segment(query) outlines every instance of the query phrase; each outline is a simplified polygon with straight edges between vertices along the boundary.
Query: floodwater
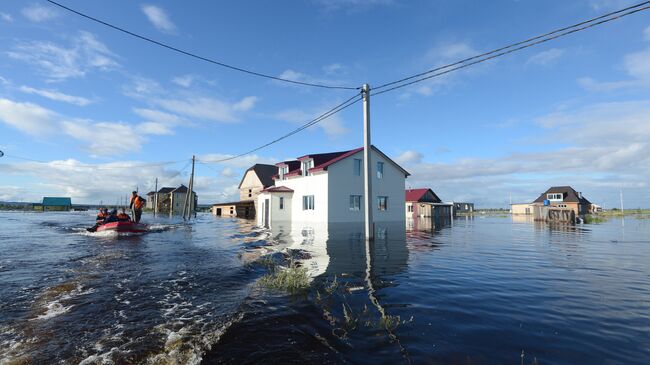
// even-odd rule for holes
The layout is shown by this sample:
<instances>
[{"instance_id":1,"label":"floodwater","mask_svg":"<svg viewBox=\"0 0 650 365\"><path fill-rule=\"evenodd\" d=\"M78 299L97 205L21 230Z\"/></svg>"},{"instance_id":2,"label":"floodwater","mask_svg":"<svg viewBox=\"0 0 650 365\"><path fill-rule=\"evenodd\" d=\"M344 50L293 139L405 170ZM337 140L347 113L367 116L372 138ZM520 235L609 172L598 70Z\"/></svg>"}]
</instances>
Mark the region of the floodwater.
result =
<instances>
[{"instance_id":1,"label":"floodwater","mask_svg":"<svg viewBox=\"0 0 650 365\"><path fill-rule=\"evenodd\" d=\"M377 224L376 242L366 245L359 225L300 225L260 229L248 221L201 215L190 224L145 215L143 220L153 225L150 234L124 236L84 232L93 220L92 212L50 213L1 212L0 217L0 364L207 364L238 363L473 364L647 364L650 360L650 219L615 218L596 225L553 226L505 217L458 218L444 227L434 227L427 221L408 222L407 226ZM259 286L258 281L274 264L283 266L289 261L306 269L311 281L306 290L291 294Z\"/></svg>"}]
</instances>

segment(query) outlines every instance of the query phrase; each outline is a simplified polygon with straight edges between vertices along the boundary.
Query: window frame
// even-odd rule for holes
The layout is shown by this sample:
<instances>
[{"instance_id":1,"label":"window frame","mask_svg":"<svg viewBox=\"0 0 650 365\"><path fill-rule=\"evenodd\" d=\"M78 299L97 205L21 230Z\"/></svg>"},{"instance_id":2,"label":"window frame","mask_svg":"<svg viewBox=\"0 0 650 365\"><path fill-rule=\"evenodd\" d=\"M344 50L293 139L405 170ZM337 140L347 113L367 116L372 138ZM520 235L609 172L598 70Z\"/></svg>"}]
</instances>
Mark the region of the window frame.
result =
<instances>
[{"instance_id":1,"label":"window frame","mask_svg":"<svg viewBox=\"0 0 650 365\"><path fill-rule=\"evenodd\" d=\"M281 196L279 198L279 210L284 210L284 198L285 197Z\"/></svg>"},{"instance_id":2,"label":"window frame","mask_svg":"<svg viewBox=\"0 0 650 365\"><path fill-rule=\"evenodd\" d=\"M349 198L349 211L361 211L361 200L362 196L360 195L350 195Z\"/></svg>"},{"instance_id":3,"label":"window frame","mask_svg":"<svg viewBox=\"0 0 650 365\"><path fill-rule=\"evenodd\" d=\"M310 210L315 210L315 196L313 195L304 195L302 196L303 204L303 211Z\"/></svg>"},{"instance_id":4,"label":"window frame","mask_svg":"<svg viewBox=\"0 0 650 365\"><path fill-rule=\"evenodd\" d=\"M384 173L384 162L382 161L377 161L376 166L376 174L378 179L383 179Z\"/></svg>"},{"instance_id":5,"label":"window frame","mask_svg":"<svg viewBox=\"0 0 650 365\"><path fill-rule=\"evenodd\" d=\"M387 211L388 209L388 196L377 196L377 210L380 211ZM382 204L382 199L383 201L383 206Z\"/></svg>"},{"instance_id":6,"label":"window frame","mask_svg":"<svg viewBox=\"0 0 650 365\"><path fill-rule=\"evenodd\" d=\"M362 176L361 172L363 168L362 166L363 164L363 160L361 159L356 159L356 157L353 161L353 175L356 176Z\"/></svg>"},{"instance_id":7,"label":"window frame","mask_svg":"<svg viewBox=\"0 0 650 365\"><path fill-rule=\"evenodd\" d=\"M314 163L313 159L306 159L308 160L301 161L301 164L302 176L311 176L309 169L313 168L314 167Z\"/></svg>"}]
</instances>

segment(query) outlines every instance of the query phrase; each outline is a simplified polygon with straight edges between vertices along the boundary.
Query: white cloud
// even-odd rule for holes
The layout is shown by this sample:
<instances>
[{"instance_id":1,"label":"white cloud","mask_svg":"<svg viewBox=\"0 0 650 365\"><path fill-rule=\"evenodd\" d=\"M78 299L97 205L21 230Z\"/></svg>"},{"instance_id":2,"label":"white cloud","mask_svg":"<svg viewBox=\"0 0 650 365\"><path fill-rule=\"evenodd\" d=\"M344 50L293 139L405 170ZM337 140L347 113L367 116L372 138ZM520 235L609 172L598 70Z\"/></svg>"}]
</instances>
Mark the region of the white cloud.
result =
<instances>
[{"instance_id":1,"label":"white cloud","mask_svg":"<svg viewBox=\"0 0 650 365\"><path fill-rule=\"evenodd\" d=\"M626 70L630 76L638 79L650 81L650 50L644 50L646 51L637 52L626 55L624 59L624 65Z\"/></svg>"},{"instance_id":2,"label":"white cloud","mask_svg":"<svg viewBox=\"0 0 650 365\"><path fill-rule=\"evenodd\" d=\"M213 121L231 123L239 121L238 113L251 110L258 98L249 96L237 102L231 104L214 98L202 97L194 97L186 99L173 99L161 98L153 99L150 101L169 111L190 117Z\"/></svg>"},{"instance_id":3,"label":"white cloud","mask_svg":"<svg viewBox=\"0 0 650 365\"><path fill-rule=\"evenodd\" d=\"M58 17L59 13L52 7L39 4L34 4L22 9L22 14L29 20L33 22L41 22L50 20Z\"/></svg>"},{"instance_id":4,"label":"white cloud","mask_svg":"<svg viewBox=\"0 0 650 365\"><path fill-rule=\"evenodd\" d=\"M396 157L393 160L399 164L414 164L422 162L423 156L422 154L416 151L411 150L407 150Z\"/></svg>"},{"instance_id":5,"label":"white cloud","mask_svg":"<svg viewBox=\"0 0 650 365\"><path fill-rule=\"evenodd\" d=\"M38 95L52 100L64 102L76 105L83 106L90 104L92 101L86 98L77 96L70 95L53 90L37 89L26 86L22 86L18 89L25 93Z\"/></svg>"},{"instance_id":6,"label":"white cloud","mask_svg":"<svg viewBox=\"0 0 650 365\"><path fill-rule=\"evenodd\" d=\"M315 3L322 7L326 11L335 11L339 10L354 11L363 10L371 8L378 6L384 6L393 4L395 0L315 0Z\"/></svg>"},{"instance_id":7,"label":"white cloud","mask_svg":"<svg viewBox=\"0 0 650 365\"><path fill-rule=\"evenodd\" d=\"M303 124L326 112L329 108L321 107L323 108L314 109L310 112L300 109L288 109L275 114L273 117L278 120L289 122L295 124ZM340 114L335 114L321 121L315 125L323 130L328 136L335 137L348 133L349 129L344 126L344 121L341 119Z\"/></svg>"},{"instance_id":8,"label":"white cloud","mask_svg":"<svg viewBox=\"0 0 650 365\"><path fill-rule=\"evenodd\" d=\"M167 33L174 33L176 29L175 25L170 19L166 12L162 8L152 5L142 5L142 10L148 19L156 29L162 32Z\"/></svg>"},{"instance_id":9,"label":"white cloud","mask_svg":"<svg viewBox=\"0 0 650 365\"><path fill-rule=\"evenodd\" d=\"M591 8L596 11L617 10L627 7L635 2L632 0L591 0L590 3Z\"/></svg>"},{"instance_id":10,"label":"white cloud","mask_svg":"<svg viewBox=\"0 0 650 365\"><path fill-rule=\"evenodd\" d=\"M323 71L328 75L334 75L338 74L344 70L344 66L338 63L332 63L334 64L330 64L323 67Z\"/></svg>"},{"instance_id":11,"label":"white cloud","mask_svg":"<svg viewBox=\"0 0 650 365\"><path fill-rule=\"evenodd\" d=\"M413 175L406 182L411 187L429 186L438 192L443 200L475 200L485 206L505 206L508 194L514 192L515 201L532 201L540 192L553 185L570 185L586 194L588 198L600 202L607 199L608 189L623 187L639 193L648 188L650 179L650 100L586 105L582 108L558 112L539 118L537 122L547 130L546 134L538 135L536 139L566 146L541 152L515 153L495 158L463 158L447 163L424 163L418 151L407 151L395 158ZM650 206L650 195L634 203L642 206Z\"/></svg>"},{"instance_id":12,"label":"white cloud","mask_svg":"<svg viewBox=\"0 0 650 365\"><path fill-rule=\"evenodd\" d=\"M13 22L13 18L10 14L6 13L0 12L0 19L1 19L6 22L10 23Z\"/></svg>"},{"instance_id":13,"label":"white cloud","mask_svg":"<svg viewBox=\"0 0 650 365\"><path fill-rule=\"evenodd\" d=\"M123 123L111 122L97 122L85 120L76 120L74 121L63 121L61 124L63 132L68 135L87 144L89 152L99 156L115 156L122 155L129 152L139 151L144 140L141 134L131 126Z\"/></svg>"},{"instance_id":14,"label":"white cloud","mask_svg":"<svg viewBox=\"0 0 650 365\"><path fill-rule=\"evenodd\" d=\"M133 108L134 113L147 120L148 121L169 125L176 125L188 123L186 121L178 116L173 114L167 113L157 110L141 108Z\"/></svg>"},{"instance_id":15,"label":"white cloud","mask_svg":"<svg viewBox=\"0 0 650 365\"><path fill-rule=\"evenodd\" d=\"M95 38L91 33L81 31L70 47L65 47L49 42L43 42L37 41L19 44L7 53L9 57L27 62L35 66L45 76L54 80L63 80L69 78L82 78L91 70L110 70L120 66L115 60L116 56L102 43Z\"/></svg>"},{"instance_id":16,"label":"white cloud","mask_svg":"<svg viewBox=\"0 0 650 365\"><path fill-rule=\"evenodd\" d=\"M245 97L240 101L236 103L232 106L232 109L236 111L248 111L252 109L258 100L258 98L254 96L249 96Z\"/></svg>"},{"instance_id":17,"label":"white cloud","mask_svg":"<svg viewBox=\"0 0 650 365\"><path fill-rule=\"evenodd\" d=\"M235 155L229 154L213 153L211 154L198 155L197 158L201 161L206 163L210 163L233 168L246 169L257 163L268 164L275 164L280 161L276 158L268 157L264 157L254 154L243 156L239 158L221 162L217 161L233 157Z\"/></svg>"},{"instance_id":18,"label":"white cloud","mask_svg":"<svg viewBox=\"0 0 650 365\"><path fill-rule=\"evenodd\" d=\"M538 53L530 57L526 63L526 64L530 64L542 66L549 66L553 64L564 54L564 50L556 48L551 48L553 49L546 50Z\"/></svg>"},{"instance_id":19,"label":"white cloud","mask_svg":"<svg viewBox=\"0 0 650 365\"><path fill-rule=\"evenodd\" d=\"M54 127L54 121L56 114L51 111L31 103L22 103L0 98L0 120L8 125L25 133L36 136L45 134L51 132Z\"/></svg>"},{"instance_id":20,"label":"white cloud","mask_svg":"<svg viewBox=\"0 0 650 365\"><path fill-rule=\"evenodd\" d=\"M185 75L181 76L173 77L172 82L178 85L186 88L191 86L195 80L196 77L193 75Z\"/></svg>"},{"instance_id":21,"label":"white cloud","mask_svg":"<svg viewBox=\"0 0 650 365\"><path fill-rule=\"evenodd\" d=\"M153 189L153 182L150 177L157 176L161 186L178 186L182 183L187 185L187 177L181 174L178 168L183 165L161 166L151 166L142 161L117 161L108 163L88 164L72 159L56 160L45 163L28 162L0 164L0 176L29 176L29 183L18 188L6 189L0 186L0 200L15 200L24 199L28 201L39 201L44 196L71 196L74 203L98 203L102 200L107 204L115 203L115 197L122 196L138 187L145 192ZM202 191L197 192L201 200Z\"/></svg>"},{"instance_id":22,"label":"white cloud","mask_svg":"<svg viewBox=\"0 0 650 365\"><path fill-rule=\"evenodd\" d=\"M320 77L316 77L297 71L291 69L287 69L281 73L278 77L284 79L301 82L318 84L333 85L341 85L348 84L348 82L331 78ZM277 84L283 86L290 86L292 85L279 81L273 81ZM327 71L327 65L324 70ZM327 76L333 76L331 73Z\"/></svg>"},{"instance_id":23,"label":"white cloud","mask_svg":"<svg viewBox=\"0 0 650 365\"><path fill-rule=\"evenodd\" d=\"M169 135L174 134L170 127L166 124L151 122L140 123L135 129L135 132L139 134L163 135Z\"/></svg>"}]
</instances>

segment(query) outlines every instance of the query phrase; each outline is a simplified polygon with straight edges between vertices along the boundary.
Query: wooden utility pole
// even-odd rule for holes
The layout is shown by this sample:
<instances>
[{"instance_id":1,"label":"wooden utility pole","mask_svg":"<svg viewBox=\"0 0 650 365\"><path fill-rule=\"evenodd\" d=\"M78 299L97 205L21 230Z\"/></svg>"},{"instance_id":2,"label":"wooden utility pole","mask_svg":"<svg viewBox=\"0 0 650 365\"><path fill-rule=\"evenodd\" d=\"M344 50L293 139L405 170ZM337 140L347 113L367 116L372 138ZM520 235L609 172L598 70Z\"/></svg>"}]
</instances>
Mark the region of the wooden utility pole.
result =
<instances>
[{"instance_id":1,"label":"wooden utility pole","mask_svg":"<svg viewBox=\"0 0 650 365\"><path fill-rule=\"evenodd\" d=\"M153 216L155 217L157 213L158 203L157 205L158 192L157 194L158 188L157 190L158 183L158 179L156 176L155 183L155 187L153 199L153 202L152 202L154 206L153 209Z\"/></svg>"},{"instance_id":2,"label":"wooden utility pole","mask_svg":"<svg viewBox=\"0 0 650 365\"><path fill-rule=\"evenodd\" d=\"M364 192L365 226L365 239L371 241L374 239L374 229L372 205L372 181L371 148L372 148L371 141L370 118L370 88L368 84L364 84L362 88L364 117Z\"/></svg>"},{"instance_id":3,"label":"wooden utility pole","mask_svg":"<svg viewBox=\"0 0 650 365\"><path fill-rule=\"evenodd\" d=\"M195 157L193 154L192 161L192 168L185 199L183 206L182 216L184 221L186 219L185 215L187 211L188 219L191 217L192 211L193 202L189 202L192 198L191 192L192 192L194 174L195 166Z\"/></svg>"}]
</instances>

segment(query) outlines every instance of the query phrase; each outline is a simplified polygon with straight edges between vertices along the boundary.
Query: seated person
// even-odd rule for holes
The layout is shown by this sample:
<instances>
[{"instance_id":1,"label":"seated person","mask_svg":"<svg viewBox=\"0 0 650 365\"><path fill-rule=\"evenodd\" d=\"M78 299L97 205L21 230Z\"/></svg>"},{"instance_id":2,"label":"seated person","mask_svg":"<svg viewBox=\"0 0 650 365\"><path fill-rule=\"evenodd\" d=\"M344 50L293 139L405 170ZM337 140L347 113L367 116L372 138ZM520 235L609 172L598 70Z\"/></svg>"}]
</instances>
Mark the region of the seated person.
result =
<instances>
[{"instance_id":1,"label":"seated person","mask_svg":"<svg viewBox=\"0 0 650 365\"><path fill-rule=\"evenodd\" d=\"M104 223L105 223L118 222L117 211L116 209L113 209L108 216L104 219Z\"/></svg>"},{"instance_id":2,"label":"seated person","mask_svg":"<svg viewBox=\"0 0 650 365\"><path fill-rule=\"evenodd\" d=\"M127 222L131 220L130 216L127 214L126 213L124 208L122 208L120 212L117 216L118 221Z\"/></svg>"},{"instance_id":3,"label":"seated person","mask_svg":"<svg viewBox=\"0 0 650 365\"><path fill-rule=\"evenodd\" d=\"M104 220L108 215L107 209L103 207L99 209L99 212L96 217L96 220L98 223Z\"/></svg>"}]
</instances>

